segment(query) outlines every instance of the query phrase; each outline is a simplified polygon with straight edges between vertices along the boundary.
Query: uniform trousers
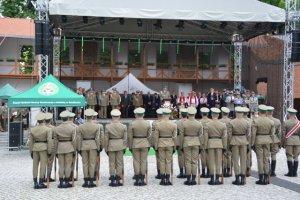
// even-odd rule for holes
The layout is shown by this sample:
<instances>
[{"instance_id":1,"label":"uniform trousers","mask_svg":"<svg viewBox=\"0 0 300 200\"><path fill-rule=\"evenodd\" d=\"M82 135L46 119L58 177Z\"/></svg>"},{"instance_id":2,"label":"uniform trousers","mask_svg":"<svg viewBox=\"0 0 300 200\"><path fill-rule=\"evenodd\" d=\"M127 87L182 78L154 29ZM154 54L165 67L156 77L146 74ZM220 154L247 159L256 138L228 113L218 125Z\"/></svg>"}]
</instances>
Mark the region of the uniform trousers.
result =
<instances>
[{"instance_id":1,"label":"uniform trousers","mask_svg":"<svg viewBox=\"0 0 300 200\"><path fill-rule=\"evenodd\" d=\"M170 146L172 147L158 147L159 156L160 168L161 174L171 174L171 170L173 161L173 151L174 147Z\"/></svg>"},{"instance_id":2,"label":"uniform trousers","mask_svg":"<svg viewBox=\"0 0 300 200\"><path fill-rule=\"evenodd\" d=\"M123 150L119 150L121 151L110 151L108 152L109 160L109 171L110 175L114 175L123 176L123 164L124 166L123 159L123 154L124 154Z\"/></svg>"},{"instance_id":3,"label":"uniform trousers","mask_svg":"<svg viewBox=\"0 0 300 200\"><path fill-rule=\"evenodd\" d=\"M205 168L208 167L207 164L207 153L204 149L204 151L201 151L200 155L201 161L201 166L203 170Z\"/></svg>"},{"instance_id":4,"label":"uniform trousers","mask_svg":"<svg viewBox=\"0 0 300 200\"><path fill-rule=\"evenodd\" d=\"M255 150L257 158L258 169L258 173L261 174L269 174L269 164L270 148L270 144L262 144L260 145L255 145Z\"/></svg>"},{"instance_id":5,"label":"uniform trousers","mask_svg":"<svg viewBox=\"0 0 300 200\"><path fill-rule=\"evenodd\" d=\"M247 145L233 145L232 148L232 155L234 171L235 175L239 175L241 174L245 175L246 174L246 170L247 150Z\"/></svg>"},{"instance_id":6,"label":"uniform trousers","mask_svg":"<svg viewBox=\"0 0 300 200\"><path fill-rule=\"evenodd\" d=\"M178 164L180 169L182 169L183 168L185 164L184 161L185 160L184 157L185 159L184 152L182 150L178 149L177 151L178 157Z\"/></svg>"},{"instance_id":7,"label":"uniform trousers","mask_svg":"<svg viewBox=\"0 0 300 200\"><path fill-rule=\"evenodd\" d=\"M271 155L271 159L274 161L276 161L276 155L279 151L279 144L277 143L273 143L275 144L271 144L270 147Z\"/></svg>"},{"instance_id":8,"label":"uniform trousers","mask_svg":"<svg viewBox=\"0 0 300 200\"><path fill-rule=\"evenodd\" d=\"M184 154L185 162L186 175L196 175L197 173L197 164L199 156L199 146L190 146L188 147L184 147L183 150Z\"/></svg>"},{"instance_id":9,"label":"uniform trousers","mask_svg":"<svg viewBox=\"0 0 300 200\"><path fill-rule=\"evenodd\" d=\"M288 161L298 161L298 159L300 152L300 145L286 145L285 149L286 149L287 162Z\"/></svg>"},{"instance_id":10,"label":"uniform trousers","mask_svg":"<svg viewBox=\"0 0 300 200\"><path fill-rule=\"evenodd\" d=\"M48 159L47 168L47 177L50 177L51 175L53 164L55 158L55 154L54 153L52 154L51 155Z\"/></svg>"},{"instance_id":11,"label":"uniform trousers","mask_svg":"<svg viewBox=\"0 0 300 200\"><path fill-rule=\"evenodd\" d=\"M100 106L99 115L100 118L107 118L107 106Z\"/></svg>"},{"instance_id":12,"label":"uniform trousers","mask_svg":"<svg viewBox=\"0 0 300 200\"><path fill-rule=\"evenodd\" d=\"M69 178L72 170L72 163L74 159L73 156L73 152L69 153L61 154L58 154L59 176L59 178Z\"/></svg>"},{"instance_id":13,"label":"uniform trousers","mask_svg":"<svg viewBox=\"0 0 300 200\"><path fill-rule=\"evenodd\" d=\"M220 148L209 148L208 151L208 164L210 172L210 175L219 175L221 174L222 156L222 149Z\"/></svg>"},{"instance_id":14,"label":"uniform trousers","mask_svg":"<svg viewBox=\"0 0 300 200\"><path fill-rule=\"evenodd\" d=\"M42 178L46 177L45 176L47 163L47 152L46 150L44 151L34 151L32 152L33 156L33 178L37 178L38 174L38 168L40 164L39 174L39 177Z\"/></svg>"},{"instance_id":15,"label":"uniform trousers","mask_svg":"<svg viewBox=\"0 0 300 200\"><path fill-rule=\"evenodd\" d=\"M83 150L81 154L82 158L83 170L84 178L94 178L95 167L96 165L97 151L96 149L92 149L90 150Z\"/></svg>"},{"instance_id":16,"label":"uniform trousers","mask_svg":"<svg viewBox=\"0 0 300 200\"><path fill-rule=\"evenodd\" d=\"M139 175L140 174L145 175L147 170L147 164L148 148L134 148L132 149L133 159L133 163L134 171L135 175Z\"/></svg>"}]
</instances>

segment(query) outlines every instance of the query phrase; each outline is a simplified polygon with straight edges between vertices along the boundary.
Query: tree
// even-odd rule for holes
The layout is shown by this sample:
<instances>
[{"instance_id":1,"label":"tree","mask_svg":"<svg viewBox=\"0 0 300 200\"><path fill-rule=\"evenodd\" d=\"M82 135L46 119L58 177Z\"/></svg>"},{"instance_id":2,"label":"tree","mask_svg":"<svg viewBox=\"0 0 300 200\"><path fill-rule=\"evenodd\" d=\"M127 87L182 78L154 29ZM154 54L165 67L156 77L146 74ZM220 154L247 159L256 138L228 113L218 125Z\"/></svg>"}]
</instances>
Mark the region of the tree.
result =
<instances>
[{"instance_id":1,"label":"tree","mask_svg":"<svg viewBox=\"0 0 300 200\"><path fill-rule=\"evenodd\" d=\"M26 0L2 0L1 2L0 0L1 5L0 6L0 12L3 16L7 17L18 18L25 18L29 17L30 18L34 18L35 16L35 12L33 6L32 7L30 1Z\"/></svg>"},{"instance_id":2,"label":"tree","mask_svg":"<svg viewBox=\"0 0 300 200\"><path fill-rule=\"evenodd\" d=\"M259 0L265 3L267 3L281 8L285 8L285 0Z\"/></svg>"}]
</instances>

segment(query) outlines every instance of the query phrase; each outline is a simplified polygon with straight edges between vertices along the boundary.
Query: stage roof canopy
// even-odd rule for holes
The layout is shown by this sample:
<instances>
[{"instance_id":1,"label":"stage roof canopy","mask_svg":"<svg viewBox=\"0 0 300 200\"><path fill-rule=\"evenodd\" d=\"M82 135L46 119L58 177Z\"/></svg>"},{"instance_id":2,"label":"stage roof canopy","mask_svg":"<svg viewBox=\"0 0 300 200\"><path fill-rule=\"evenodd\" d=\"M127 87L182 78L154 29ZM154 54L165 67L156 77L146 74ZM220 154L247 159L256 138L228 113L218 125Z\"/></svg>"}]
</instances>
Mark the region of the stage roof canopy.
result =
<instances>
[{"instance_id":1,"label":"stage roof canopy","mask_svg":"<svg viewBox=\"0 0 300 200\"><path fill-rule=\"evenodd\" d=\"M119 37L146 37L167 39L182 39L201 40L205 39L209 40L230 41L233 33L243 34L245 39L247 39L270 31L276 29L276 24L285 22L285 11L280 8L254 0L178 0L154 0L150 1L140 0L132 0L128 1L120 0L51 0L49 4L49 11L51 16L51 20L57 27L61 27L66 35L69 36ZM153 26L157 19L161 19L162 28L157 31ZM179 20L184 20L184 29L179 30L175 27ZM137 19L142 20L142 26L137 26ZM124 22L122 26L118 18L124 18ZM83 23L83 16L89 18ZM67 16L62 20L61 15Z\"/></svg>"}]
</instances>

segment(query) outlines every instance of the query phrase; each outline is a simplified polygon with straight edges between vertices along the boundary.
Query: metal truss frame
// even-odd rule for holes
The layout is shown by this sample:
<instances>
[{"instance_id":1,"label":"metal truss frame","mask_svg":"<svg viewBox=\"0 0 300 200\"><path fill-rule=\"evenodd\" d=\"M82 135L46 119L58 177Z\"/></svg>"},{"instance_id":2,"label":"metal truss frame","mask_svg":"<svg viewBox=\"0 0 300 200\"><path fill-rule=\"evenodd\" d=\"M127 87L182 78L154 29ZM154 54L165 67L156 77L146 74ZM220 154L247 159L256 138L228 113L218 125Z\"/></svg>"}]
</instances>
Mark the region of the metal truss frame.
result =
<instances>
[{"instance_id":1,"label":"metal truss frame","mask_svg":"<svg viewBox=\"0 0 300 200\"><path fill-rule=\"evenodd\" d=\"M299 21L300 17L300 13L298 12L297 11L297 6L296 8L297 2L296 4L297 0L287 0L285 1L286 11L285 34L284 41L284 56L283 77L283 104L282 109L283 117L284 121L287 117L287 109L294 106L294 65L291 61L292 45L292 31L296 29L296 21Z\"/></svg>"}]
</instances>

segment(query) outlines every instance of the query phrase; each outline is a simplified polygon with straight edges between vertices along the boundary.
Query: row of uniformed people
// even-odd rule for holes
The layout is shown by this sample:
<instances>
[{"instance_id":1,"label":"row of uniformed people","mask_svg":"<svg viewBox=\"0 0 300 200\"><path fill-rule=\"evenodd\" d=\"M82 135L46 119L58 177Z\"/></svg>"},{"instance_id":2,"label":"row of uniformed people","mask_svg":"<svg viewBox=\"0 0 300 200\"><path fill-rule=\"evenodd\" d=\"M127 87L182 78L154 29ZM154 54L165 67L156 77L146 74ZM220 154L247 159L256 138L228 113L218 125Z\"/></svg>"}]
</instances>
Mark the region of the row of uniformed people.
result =
<instances>
[{"instance_id":1,"label":"row of uniformed people","mask_svg":"<svg viewBox=\"0 0 300 200\"><path fill-rule=\"evenodd\" d=\"M250 135L250 120L244 118L245 108L236 107L237 118L233 120L225 120L228 109L222 107L223 119L218 121L220 110L212 107L212 120L204 117L201 123L194 118L196 111L193 107L182 111L183 119L178 121L177 125L169 120L170 109L158 109L158 120L153 122L152 129L149 123L143 119L144 109L140 108L135 109L136 119L129 125L127 138L127 127L119 122L120 110L112 110L112 122L106 126L104 135L103 126L92 122L93 117L98 114L91 109L86 110L86 123L76 128L72 121L73 114L64 110L60 115L64 122L56 128L49 126L53 114L45 114L41 113L37 116L38 126L32 128L29 137L29 145L33 160L34 188L46 188L43 182L48 158L48 177L50 178L54 155L58 155L60 187L71 187L70 181L72 171L74 171L75 155L76 149L82 155L84 178L83 187L94 187L95 173L99 168L99 161L96 165L97 156L104 147L109 156L110 186L116 186L121 185L124 177L123 162L123 152L128 145L133 154L135 177L135 185L145 185L145 178L147 170L147 153L150 146L156 149L158 174L161 179L160 185L171 185L170 177L172 169L172 155L176 147L182 153L187 177L185 184L190 185L196 184L197 165L199 152L201 153L202 169L206 166L202 163L208 162L209 175L210 179L209 184L213 185L221 183L219 179L226 170L222 172L222 154L232 153L234 170L236 177L234 184L240 185L245 184L246 155L248 150L247 145L250 143L257 153L259 173L260 175L259 184L264 184L268 182L268 161L268 147L274 140L274 122L266 119L265 112L269 109L265 106L260 106L261 116L252 120L252 131ZM291 148L287 148L288 159L289 173L293 175L298 162L297 157L299 153L299 141ZM37 170L40 161L40 180L37 184ZM231 168L231 161L226 162L225 169ZM202 113L208 113L203 107ZM299 138L299 132L295 136ZM182 173L182 165L179 170ZM187 120L184 116L189 115ZM291 115L294 110L290 110Z\"/></svg>"}]
</instances>

